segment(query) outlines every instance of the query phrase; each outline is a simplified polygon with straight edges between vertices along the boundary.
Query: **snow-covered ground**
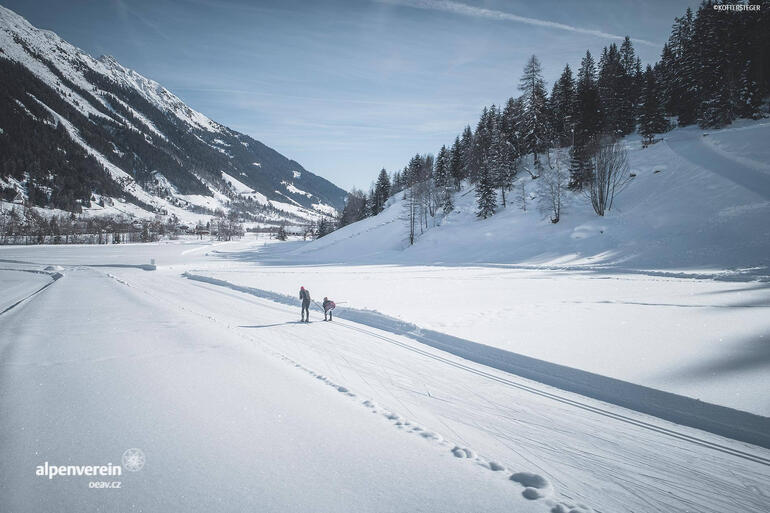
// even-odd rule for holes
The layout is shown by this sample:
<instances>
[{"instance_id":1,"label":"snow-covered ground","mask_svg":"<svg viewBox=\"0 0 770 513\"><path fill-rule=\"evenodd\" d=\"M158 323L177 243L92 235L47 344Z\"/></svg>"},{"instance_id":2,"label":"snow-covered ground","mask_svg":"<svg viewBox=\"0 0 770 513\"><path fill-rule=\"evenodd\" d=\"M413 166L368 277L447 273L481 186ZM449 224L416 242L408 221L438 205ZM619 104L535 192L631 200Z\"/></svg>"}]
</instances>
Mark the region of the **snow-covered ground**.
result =
<instances>
[{"instance_id":1,"label":"snow-covered ground","mask_svg":"<svg viewBox=\"0 0 770 513\"><path fill-rule=\"evenodd\" d=\"M319 299L326 295L343 302L339 307L374 310L413 325L555 363L763 415L770 415L770 364L767 347L770 330L770 288L767 283L702 280L651 275L604 272L515 269L493 266L266 266L258 267L238 265L195 273L239 285L267 290L293 297L301 283Z\"/></svg>"},{"instance_id":2,"label":"snow-covered ground","mask_svg":"<svg viewBox=\"0 0 770 513\"><path fill-rule=\"evenodd\" d=\"M0 474L0 508L4 511L88 510L98 503L110 511L131 503L139 510L240 511L571 511L763 511L770 493L770 451L560 390L443 352L401 334L344 319L298 324L298 308L183 276L214 274L245 282L247 267L265 277L281 269L256 266L242 258L293 246L252 239L241 242L215 243L190 240L145 245L0 247L1 280L40 280L35 270L64 275L45 289L0 316L0 411ZM86 477L36 478L35 467L44 463L77 465L119 463L122 452L131 446L144 450L147 462L144 470L123 475L121 490L89 490ZM365 281L380 273L383 281L368 281L371 289L401 281L424 282L431 268L373 266L367 273L343 275L331 265L338 282ZM313 285L320 268L296 268L283 274L293 289L304 283L319 298L324 288ZM457 268L467 289L473 281L488 285L493 268ZM544 283L548 272L522 271L522 283ZM422 312L435 307L432 298L423 298ZM152 259L158 264L154 272L140 268ZM28 283L29 294L44 282ZM440 281L428 277L426 288Z\"/></svg>"},{"instance_id":3,"label":"snow-covered ground","mask_svg":"<svg viewBox=\"0 0 770 513\"><path fill-rule=\"evenodd\" d=\"M673 130L664 141L644 149L636 136L626 139L634 179L605 217L596 216L583 197L570 194L560 222L554 225L537 211L534 198L524 212L516 202L522 185L534 195L538 182L523 174L508 198L512 204L485 222L475 219L475 197L470 187L457 195L455 211L420 236L414 246L408 248L400 196L380 215L355 223L314 242L274 246L262 252L231 252L221 269L211 267L198 274L235 284L293 296L300 282L320 298L327 294L347 307L373 310L424 330L428 329L546 361L762 415L770 415L770 286L770 188L770 147L763 142L770 138L770 123L742 121L729 128L705 133L694 127Z\"/></svg>"},{"instance_id":4,"label":"snow-covered ground","mask_svg":"<svg viewBox=\"0 0 770 513\"><path fill-rule=\"evenodd\" d=\"M553 225L535 210L510 206L485 222L475 220L471 188L457 195L457 209L408 249L398 196L384 212L311 243L257 239L220 243L192 239L143 245L0 247L0 452L0 511L85 510L100 502L104 509L219 511L356 511L729 512L766 511L770 494L770 377L770 237L766 163L770 161L767 123L741 123L723 131L676 130L650 149L629 138L633 180L609 215L597 218L579 197L570 198L560 223ZM129 447L142 448L148 460L144 471L123 475L121 490L89 490L87 478L47 479L33 475L37 464L115 464ZM304 284L317 301L326 294L339 303L334 323L298 324L297 289Z\"/></svg>"},{"instance_id":5,"label":"snow-covered ground","mask_svg":"<svg viewBox=\"0 0 770 513\"><path fill-rule=\"evenodd\" d=\"M0 313L12 308L18 302L28 297L51 282L52 278L46 273L39 273L26 270L16 270L0 269L0 282L3 286L2 294L0 294ZM31 276L26 273L31 273Z\"/></svg>"}]
</instances>

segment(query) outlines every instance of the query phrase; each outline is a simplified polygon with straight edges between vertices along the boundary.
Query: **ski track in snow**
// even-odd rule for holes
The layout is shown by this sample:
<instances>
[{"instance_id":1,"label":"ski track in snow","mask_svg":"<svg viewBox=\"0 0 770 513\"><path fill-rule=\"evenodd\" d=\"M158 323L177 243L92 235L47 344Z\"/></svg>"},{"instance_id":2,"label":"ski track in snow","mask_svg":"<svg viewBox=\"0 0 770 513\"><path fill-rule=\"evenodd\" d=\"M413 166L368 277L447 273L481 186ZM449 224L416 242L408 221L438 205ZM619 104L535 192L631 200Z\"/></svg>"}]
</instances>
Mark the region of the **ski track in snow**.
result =
<instances>
[{"instance_id":1,"label":"ski track in snow","mask_svg":"<svg viewBox=\"0 0 770 513\"><path fill-rule=\"evenodd\" d=\"M328 373L315 370L283 352L274 349L270 351L292 366L304 371L319 381L324 383L343 395L359 402L368 409L382 414L385 419L390 421L399 429L411 434L415 434L433 442L439 444L460 460L470 460L487 469L495 471L505 470L504 474L513 482L522 485L522 480L531 482L525 479L513 479L513 475L521 474L520 470L509 474L510 471L506 465L499 463L497 459L489 459L479 456L477 452L465 444L451 442L444 436L435 431L426 428L422 425L407 419L388 408L380 408L374 399L361 399L361 394L346 384L342 384L337 380L330 377ZM574 491L557 495L551 480L542 475L540 471L544 463L546 468L550 465L544 461L533 465L537 470L529 474L542 476L547 484L540 489L533 486L522 486L521 492L523 497L533 500L544 497L548 502L548 507L553 511L561 512L578 511L592 511L583 504L592 502L587 497L573 498ZM650 507L649 511L687 511L679 506L669 508L663 505L669 504L667 495L672 494L677 497L677 501L684 500L684 503L688 503L690 499L684 499L681 494L688 495L684 488L677 491L672 490L665 492L662 488L660 497L650 503L649 491L641 493L633 489L636 485L629 483L628 487L623 487L629 493L636 496ZM745 495L746 503L739 501L744 506L738 506L733 502L737 498L728 494L724 494L720 491L710 498L714 511L743 511L739 508L747 507L757 500ZM626 473L634 469L631 473L639 471L646 472L645 466L638 463L625 462L622 467ZM624 478L620 476L616 477L610 469L619 462L614 462L610 464L601 464L607 467L605 471L609 471L608 479L617 479L616 486L621 486ZM247 338L261 346L268 345L264 339L245 336ZM668 477L659 482L663 487L670 486L677 488ZM198 313L213 322L225 324L224 321L203 313ZM575 453L572 457L578 456L578 460L589 455L579 450L570 450ZM549 450L554 450L558 453L562 453L565 448L558 445ZM234 297L241 296L241 293L231 291L227 296ZM287 311L284 307L275 304L276 311ZM231 329L236 326L231 322L226 322L227 328ZM537 443L535 438L529 441L538 444L547 443L545 439ZM595 464L599 464L594 455L589 458ZM202 284L208 291L212 290L211 286L207 284ZM280 329L281 323L273 325L273 329ZM508 437L502 433L497 433L503 440ZM340 372L338 365L334 364L335 372ZM724 497L725 500L714 500L716 497ZM261 304L265 301L257 299L257 303ZM475 428L479 427L476 422L472 422ZM706 473L714 478L710 470ZM712 511L706 507L703 511ZM620 509L615 502L615 509ZM397 385L394 381L390 386ZM287 326L296 323L286 323ZM510 441L515 443L515 437ZM335 356L332 360L336 360L338 355ZM639 469L633 466L640 465ZM546 428L544 425L538 429ZM751 487L756 485L746 484ZM757 493L761 493L757 487ZM363 379L359 375L358 379ZM606 507L601 510L606 511ZM594 493L598 493L597 489Z\"/></svg>"},{"instance_id":2,"label":"ski track in snow","mask_svg":"<svg viewBox=\"0 0 770 513\"><path fill-rule=\"evenodd\" d=\"M127 365L131 374L136 372L135 365L156 365L165 358L170 366L174 360L178 360L184 356L201 352L210 352L212 359L216 359L213 352L220 352L227 348L222 342L193 346L185 345L179 347L173 351L162 351L154 347L157 344L137 343L136 348L133 345L124 345L117 347L105 347L108 353L117 349L119 353L93 358L92 355L81 351L79 354L69 355L67 347L59 347L55 351L57 354L49 354L46 361L37 361L32 359L39 348L36 347L38 343L28 341L31 347L23 347L16 342L12 342L1 348L3 353L4 369L2 372L3 382L9 379L19 379L19 377L28 375L31 372L47 372L45 369L52 369L50 372L68 374L74 369L81 369L84 374L83 379L94 378L93 373L96 372L99 376L103 371L105 365L115 366L116 364L122 368ZM64 271L72 276L66 289L56 289L57 296L49 297L47 302L35 304L30 314L34 311L39 313L52 305L57 305L57 308L67 308L67 305L61 303L61 294L68 294L79 286L78 283L89 284L89 290L96 295L90 299L93 301L95 297L102 297L106 287L109 287L110 280L119 287L125 287L132 292L129 293L115 291L109 295L111 299L104 302L104 307L114 308L121 304L116 298L124 300L137 294L141 297L131 302L140 305L143 308L148 305L154 305L159 313L166 308L166 316L161 315L151 321L153 323L170 323L176 324L182 320L184 316L200 317L203 325L208 323L211 326L205 329L209 334L222 333L222 328L227 327L226 333L232 342L232 334L249 342L253 342L252 338L239 334L230 325L218 318L218 316L198 312L196 308L191 308L178 302L169 302L164 291L146 287L146 283L139 279L137 284L136 275L127 274L122 276L106 272L103 276L108 279L100 279L100 272L94 269L88 269L87 267L77 266ZM390 421L404 431L415 435L420 439L423 439L440 445L447 444L440 435L427 430L412 422L407 421L390 412L383 412L371 401L362 403L362 406L368 408L370 411L380 413L383 418L388 417ZM354 401L361 402L357 395L345 386L339 384L331 379L300 366L285 356L272 354L293 365L302 369L316 381L321 382L333 388L339 395ZM88 491L86 494L69 494L64 504L80 504L81 507L89 503L89 498L93 499ZM12 332L18 332L20 326L23 326L25 318L18 315L9 320L3 329L10 328ZM398 495L390 491L390 497L385 504L390 503L389 509L407 511L405 504L396 507L395 505L399 500ZM452 506L445 499L438 496L433 498L439 503L444 503L442 510L462 511L463 507L459 504ZM314 492L303 493L295 488L290 492L302 498L300 500L307 502L314 499ZM36 483L42 485L41 490L46 490L44 493L47 497L51 497L53 483L37 480ZM20 495L17 489L16 493L11 493L14 502L6 503L5 499L0 499L0 505L5 504L15 511L13 504L19 504ZM201 510L201 504L197 503L195 507L190 507L192 499L194 501L194 497L176 497L182 499L182 503L186 504L188 509L185 510ZM178 489L178 485L172 480L166 480L174 476L162 475L162 482L166 483L170 490ZM501 507L503 504L490 497L491 502L487 505L491 510L502 511ZM157 492L153 491L153 498L147 497L143 499L169 501L175 499L175 496L155 496ZM172 321L168 316L168 309L179 310L183 313L179 318ZM378 467L382 467L387 472L390 465L390 472L396 471L392 466L381 458L378 458ZM374 500L375 503L383 498L378 499L376 493L372 499L367 499L367 503L363 509L354 508L351 510L372 511L369 500ZM452 495L462 495L472 490L463 491L461 484L458 482L454 485L456 488ZM491 488L500 491L506 487L503 482L490 483ZM236 493L233 489L227 500L243 500L241 494ZM281 494L280 485L264 496L269 500L272 495ZM10 397L5 394L0 394L0 403L9 406ZM372 438L371 442L382 443L381 438L377 438L376 434L367 434ZM550 501L545 505L549 509L562 503ZM133 320L130 314L126 319L116 321L124 324ZM400 465L398 457L386 459L392 460L396 465ZM58 384L46 380L46 386L56 386ZM127 266L122 268L127 273L135 272ZM88 308L88 301L84 301L78 306ZM195 328L193 323L185 329L200 329L201 325ZM478 490L474 491L476 501L482 502L478 496ZM330 419L334 418L334 412L326 412ZM520 508L522 511L532 512L536 509ZM159 432L164 432L165 426L158 425ZM304 455L303 458L318 458L310 454ZM202 493L208 493L201 488L194 496ZM363 496L369 495L366 489L362 489ZM238 505L229 510L242 510ZM405 495L412 495L408 490L403 489ZM36 403L34 408L42 407L42 403ZM69 421L60 423L62 429ZM78 322L70 322L69 324L76 327ZM48 440L49 434L43 434L43 438ZM450 472L458 476L457 469ZM152 405L149 402L146 407L152 409ZM130 399L134 392L125 396ZM196 431L198 426L189 426ZM138 384L137 388L144 388L145 386ZM14 478L14 482L18 482L19 476ZM40 504L36 498L32 503ZM66 387L62 391L66 393L69 387ZM470 493L467 500L473 500ZM152 348L148 353L143 349ZM470 507L472 502L466 504L465 507ZM380 489L384 491L388 489L388 486ZM230 346L229 352L236 348ZM99 402L104 402L104 398L100 398ZM24 413L21 414L20 419L25 417ZM140 504L146 501L140 498ZM319 454L325 451L318 449ZM191 455L200 458L202 455ZM162 417L155 420L163 421ZM154 463L157 467L161 462ZM268 380L267 385L273 385ZM320 505L320 510L326 510ZM206 425L205 419L201 424ZM134 360L136 363L127 363ZM184 323L189 325L189 320ZM17 419L16 422L24 422ZM52 488L44 488L46 485ZM311 510L303 507L303 510ZM159 306L164 303L165 307ZM166 393L159 390L159 393ZM264 414L271 414L267 411ZM417 451L418 455L422 450ZM18 434L13 437L18 438ZM0 491L4 486L0 486ZM207 509L209 511L213 510L210 508ZM20 333L25 334L23 330ZM129 481L127 477L124 480ZM539 510L545 511L545 508ZM181 396L179 399L184 400Z\"/></svg>"},{"instance_id":3,"label":"ski track in snow","mask_svg":"<svg viewBox=\"0 0 770 513\"><path fill-rule=\"evenodd\" d=\"M234 336L245 343L242 349L231 342L207 341L195 350L206 351L207 359L225 351L260 351L279 359L314 383L325 384L333 395L350 402L404 434L428 444L447 456L448 468L470 464L490 481L503 485L523 501L556 513L595 511L726 512L762 511L768 502L770 473L767 466L740 458L739 452L770 459L768 451L661 421L524 380L511 385L510 375L451 355L401 336L341 319L332 323L314 322L309 327L296 322L296 307L283 304L285 297L275 293L276 303L242 291L180 277L191 265L177 266L177 261L207 256L172 244L118 247L112 259L80 259L81 248L54 248L58 258L37 256L29 260L58 262L77 272L103 273L118 286L147 299L160 312L179 311L178 320L192 316L228 341ZM143 361L174 356L170 351L102 358L75 355L44 363L52 370L81 361L93 364L118 364L125 358ZM135 250L143 261L164 249L168 263L149 273L136 259L124 256ZM730 454L642 426L648 424L733 450ZM573 402L561 402L537 392L556 394ZM169 322L176 317L164 314L151 322ZM575 402L616 415L608 417ZM639 421L635 424L624 421L619 415ZM24 308L36 306L36 298Z\"/></svg>"},{"instance_id":4,"label":"ski track in snow","mask_svg":"<svg viewBox=\"0 0 770 513\"><path fill-rule=\"evenodd\" d=\"M673 140L663 139L667 146L680 157L729 180L760 196L765 200L770 200L770 175L749 166L723 152L719 152L703 141L704 136L699 137L672 139Z\"/></svg>"},{"instance_id":5,"label":"ski track in snow","mask_svg":"<svg viewBox=\"0 0 770 513\"><path fill-rule=\"evenodd\" d=\"M358 395L345 386L337 383L328 377L309 368L282 353L274 351L267 351L272 355L287 363L291 366L302 371L347 397L355 400L374 414L380 415L400 430L447 448L457 459L468 459L480 466L495 473L499 472L504 473L511 472L504 465L484 458L478 455L471 449L459 446L446 440L442 435L411 421L392 411L382 408L371 399L359 400ZM546 506L552 511L560 511L580 513L591 513L595 510L585 505L553 500L554 490L548 479L538 474L526 472L516 472L511 474L507 474L510 481L520 484L523 488L521 494L525 499L530 500L549 498L546 502ZM131 284L108 272L108 277L125 286L131 287ZM216 317L209 315L196 313L212 322L221 323ZM194 312L186 308L179 307L188 312ZM233 326L228 324L227 328L232 330ZM142 290L146 294L150 294L146 290Z\"/></svg>"},{"instance_id":6,"label":"ski track in snow","mask_svg":"<svg viewBox=\"0 0 770 513\"><path fill-rule=\"evenodd\" d=\"M766 447L770 447L770 419L680 396L550 363L486 346L431 330L425 330L406 322L386 316L377 312L346 308L335 317L353 321L357 324L342 324L346 328L375 337L393 344L404 345L395 340L362 328L362 325L409 337L420 342L472 361L572 392L615 404L675 422ZM251 287L244 287L226 281L187 272L183 276L189 279L227 288L287 305L293 305L297 302L291 297ZM668 435L680 438L770 465L770 459L760 458L678 433L669 431ZM599 414L622 418L611 413L588 407ZM550 395L554 400L568 401L562 397ZM662 432L666 431L654 426L647 426ZM637 423L634 419L621 419L628 422ZM529 389L536 393L544 393L534 389Z\"/></svg>"}]
</instances>

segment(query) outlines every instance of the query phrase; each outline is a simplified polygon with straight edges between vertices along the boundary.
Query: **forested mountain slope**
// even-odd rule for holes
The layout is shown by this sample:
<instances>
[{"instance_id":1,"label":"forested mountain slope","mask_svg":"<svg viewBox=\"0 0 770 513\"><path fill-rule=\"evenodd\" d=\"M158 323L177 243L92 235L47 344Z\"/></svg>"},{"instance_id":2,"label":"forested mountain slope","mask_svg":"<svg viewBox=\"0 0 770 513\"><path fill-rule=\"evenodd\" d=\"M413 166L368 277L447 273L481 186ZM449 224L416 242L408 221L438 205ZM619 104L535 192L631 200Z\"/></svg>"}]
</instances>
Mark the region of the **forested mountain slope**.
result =
<instances>
[{"instance_id":1,"label":"forested mountain slope","mask_svg":"<svg viewBox=\"0 0 770 513\"><path fill-rule=\"evenodd\" d=\"M331 214L342 206L346 192L260 142L220 124L193 110L161 85L119 64L113 57L94 58L49 31L37 29L11 11L0 6L0 144L0 200L28 199L31 205L77 212L90 209L95 202L110 204L117 199L133 207L123 210L142 216L158 214L211 213L216 209L233 206L276 219L312 219L324 214Z\"/></svg>"}]
</instances>

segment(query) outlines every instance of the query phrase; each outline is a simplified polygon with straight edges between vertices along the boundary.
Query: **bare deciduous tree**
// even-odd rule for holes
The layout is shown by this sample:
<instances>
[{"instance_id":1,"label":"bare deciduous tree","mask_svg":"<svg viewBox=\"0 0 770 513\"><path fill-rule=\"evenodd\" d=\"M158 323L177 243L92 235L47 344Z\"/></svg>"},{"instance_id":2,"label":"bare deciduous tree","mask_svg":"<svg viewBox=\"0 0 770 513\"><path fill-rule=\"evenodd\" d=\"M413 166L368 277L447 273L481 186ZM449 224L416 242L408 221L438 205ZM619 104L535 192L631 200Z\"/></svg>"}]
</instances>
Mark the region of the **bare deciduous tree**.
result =
<instances>
[{"instance_id":1,"label":"bare deciduous tree","mask_svg":"<svg viewBox=\"0 0 770 513\"><path fill-rule=\"evenodd\" d=\"M517 193L516 200L518 206L526 213L529 199L527 189L527 181L525 177L518 180L518 187L516 187Z\"/></svg>"},{"instance_id":2,"label":"bare deciduous tree","mask_svg":"<svg viewBox=\"0 0 770 513\"><path fill-rule=\"evenodd\" d=\"M548 152L546 164L541 169L539 173L540 183L539 206L542 212L550 217L551 223L558 223L560 219L564 195L569 181L569 161L564 149L557 149L553 151L553 158Z\"/></svg>"},{"instance_id":3,"label":"bare deciduous tree","mask_svg":"<svg viewBox=\"0 0 770 513\"><path fill-rule=\"evenodd\" d=\"M623 190L630 180L627 150L618 142L614 140L605 140L597 149L593 157L593 173L591 181L585 189L585 193L589 198L595 212L600 216L604 216L605 212L612 209L615 196Z\"/></svg>"}]
</instances>

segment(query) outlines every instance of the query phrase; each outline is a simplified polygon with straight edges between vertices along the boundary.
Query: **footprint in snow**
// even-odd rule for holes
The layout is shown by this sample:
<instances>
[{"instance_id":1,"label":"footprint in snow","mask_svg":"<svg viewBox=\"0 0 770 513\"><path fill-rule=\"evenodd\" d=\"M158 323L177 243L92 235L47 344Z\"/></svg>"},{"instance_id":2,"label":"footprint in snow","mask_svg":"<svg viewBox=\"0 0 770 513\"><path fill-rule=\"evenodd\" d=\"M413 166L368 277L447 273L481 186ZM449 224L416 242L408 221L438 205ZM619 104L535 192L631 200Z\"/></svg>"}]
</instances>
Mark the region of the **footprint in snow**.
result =
<instances>
[{"instance_id":1,"label":"footprint in snow","mask_svg":"<svg viewBox=\"0 0 770 513\"><path fill-rule=\"evenodd\" d=\"M529 500L534 500L542 498L545 496L540 490L530 487L526 487L522 493L525 498Z\"/></svg>"},{"instance_id":2,"label":"footprint in snow","mask_svg":"<svg viewBox=\"0 0 770 513\"><path fill-rule=\"evenodd\" d=\"M455 457L460 458L473 458L476 456L474 452L467 448L463 448L456 445L451 451Z\"/></svg>"},{"instance_id":3,"label":"footprint in snow","mask_svg":"<svg viewBox=\"0 0 770 513\"><path fill-rule=\"evenodd\" d=\"M336 388L339 392L344 394L350 397L355 397L355 394L349 391L350 390L343 386L336 386Z\"/></svg>"},{"instance_id":4,"label":"footprint in snow","mask_svg":"<svg viewBox=\"0 0 770 513\"><path fill-rule=\"evenodd\" d=\"M422 437L429 440L433 440L439 442L440 442L444 439L439 434L429 431L427 431L421 430L420 435Z\"/></svg>"},{"instance_id":5,"label":"footprint in snow","mask_svg":"<svg viewBox=\"0 0 770 513\"><path fill-rule=\"evenodd\" d=\"M519 472L511 475L510 480L520 483L525 488L521 495L530 500L533 500L545 497L551 491L551 483L544 477L537 474L525 472Z\"/></svg>"}]
</instances>

